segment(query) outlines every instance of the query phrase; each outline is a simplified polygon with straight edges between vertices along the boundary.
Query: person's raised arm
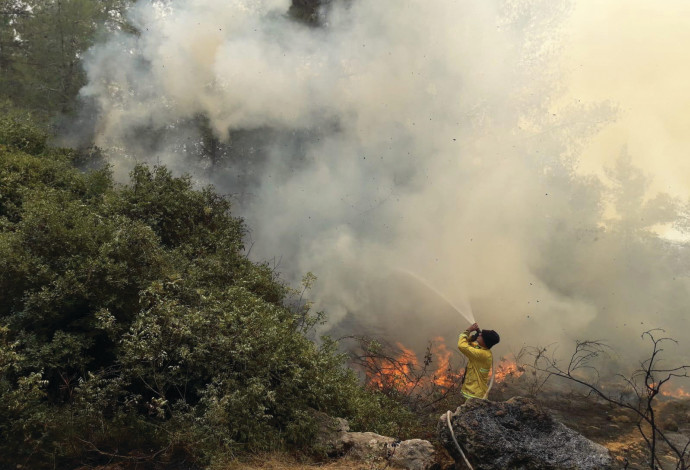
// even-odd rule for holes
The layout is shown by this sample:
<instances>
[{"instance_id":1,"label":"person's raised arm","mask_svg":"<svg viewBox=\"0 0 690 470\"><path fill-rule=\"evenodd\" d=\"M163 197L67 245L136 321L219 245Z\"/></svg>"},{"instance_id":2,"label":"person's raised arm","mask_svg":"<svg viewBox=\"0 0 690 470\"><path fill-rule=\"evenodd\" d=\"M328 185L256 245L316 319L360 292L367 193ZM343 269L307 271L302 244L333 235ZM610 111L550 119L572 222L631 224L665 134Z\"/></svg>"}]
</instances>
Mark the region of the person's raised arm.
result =
<instances>
[{"instance_id":1,"label":"person's raised arm","mask_svg":"<svg viewBox=\"0 0 690 470\"><path fill-rule=\"evenodd\" d=\"M479 327L477 323L474 323L464 332L460 336L458 342L458 348L462 354L469 358L471 357L475 357L481 354L477 348L470 344L470 339L469 337L471 332L479 330Z\"/></svg>"}]
</instances>

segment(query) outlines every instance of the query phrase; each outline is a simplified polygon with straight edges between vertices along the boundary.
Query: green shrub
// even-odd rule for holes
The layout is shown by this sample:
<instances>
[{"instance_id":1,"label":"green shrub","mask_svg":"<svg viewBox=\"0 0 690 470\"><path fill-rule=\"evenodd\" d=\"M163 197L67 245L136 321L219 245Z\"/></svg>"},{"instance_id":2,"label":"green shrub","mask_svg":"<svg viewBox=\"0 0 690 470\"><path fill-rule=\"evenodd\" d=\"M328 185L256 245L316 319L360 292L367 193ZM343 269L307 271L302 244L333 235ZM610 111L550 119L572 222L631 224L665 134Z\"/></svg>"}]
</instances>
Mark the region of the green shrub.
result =
<instances>
[{"instance_id":1,"label":"green shrub","mask_svg":"<svg viewBox=\"0 0 690 470\"><path fill-rule=\"evenodd\" d=\"M291 290L281 283L267 265L250 262L243 253L245 225L230 214L230 202L210 188L195 189L189 177L176 178L164 167L135 166L128 186L115 185L108 167L85 173L74 168L75 151L45 148L45 140L28 124L0 118L0 153L0 325L0 444L0 465L63 466L81 462L93 464L135 451L142 459L164 458L180 451L206 463L249 450L308 447L316 431L313 410L350 419L356 428L403 435L412 417L389 398L363 389L331 340L317 346L304 335L323 315L286 307Z\"/></svg>"},{"instance_id":2,"label":"green shrub","mask_svg":"<svg viewBox=\"0 0 690 470\"><path fill-rule=\"evenodd\" d=\"M0 145L5 145L32 154L38 154L44 151L48 136L45 131L38 127L32 120L29 114L16 111L9 113L0 115Z\"/></svg>"}]
</instances>

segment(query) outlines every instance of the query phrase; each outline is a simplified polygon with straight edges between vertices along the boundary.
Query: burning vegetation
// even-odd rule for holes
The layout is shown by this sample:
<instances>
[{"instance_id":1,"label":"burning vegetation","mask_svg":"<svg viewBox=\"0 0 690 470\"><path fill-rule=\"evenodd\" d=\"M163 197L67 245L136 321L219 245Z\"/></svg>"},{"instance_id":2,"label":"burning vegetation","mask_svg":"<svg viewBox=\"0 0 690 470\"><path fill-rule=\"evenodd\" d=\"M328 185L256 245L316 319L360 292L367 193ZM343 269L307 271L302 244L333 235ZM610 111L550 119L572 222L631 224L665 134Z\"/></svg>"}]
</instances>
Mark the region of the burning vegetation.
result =
<instances>
[{"instance_id":1,"label":"burning vegetation","mask_svg":"<svg viewBox=\"0 0 690 470\"><path fill-rule=\"evenodd\" d=\"M454 388L462 376L459 370L451 366L451 353L441 337L436 337L429 343L421 363L414 351L399 342L395 343L395 348L390 355L375 347L368 348L360 364L364 369L366 383L368 387L377 388L381 390L393 390L408 394L432 388L448 389Z\"/></svg>"},{"instance_id":2,"label":"burning vegetation","mask_svg":"<svg viewBox=\"0 0 690 470\"><path fill-rule=\"evenodd\" d=\"M577 342L573 356L563 364L550 355L547 348L528 348L513 356L502 357L493 364L494 384L490 399L501 401L516 396L531 396L548 409L560 421L591 439L605 445L621 465L647 465L653 459L664 468L687 468L687 442L681 440L690 430L690 395L678 380L686 376L687 366L668 369L659 366L661 345L674 340L659 337L657 329L642 335L653 344L649 359L643 363L644 367L627 378L619 374L611 377L621 379L624 383L586 381L591 378L584 370L594 371L603 370L602 364L595 361L605 358L607 349L602 343L587 341ZM366 387L394 398L419 415L429 415L458 407L465 363L461 356L453 357L452 348L439 336L429 342L422 356L401 342L389 344L359 338L359 353L353 356L354 362L362 372Z\"/></svg>"},{"instance_id":3,"label":"burning vegetation","mask_svg":"<svg viewBox=\"0 0 690 470\"><path fill-rule=\"evenodd\" d=\"M403 394L427 393L431 391L445 393L459 388L463 380L465 361L459 357L454 362L451 351L443 337L437 336L430 341L421 360L412 349L399 342L394 345L383 345L374 341L360 341L362 352L355 357L355 362L363 372L366 386L386 392L395 392ZM518 364L514 358L503 357L493 366L494 383L501 383L508 379L520 377L525 371L524 367Z\"/></svg>"},{"instance_id":4,"label":"burning vegetation","mask_svg":"<svg viewBox=\"0 0 690 470\"><path fill-rule=\"evenodd\" d=\"M670 390L663 390L660 392L662 396L667 398L684 399L690 399L690 392L686 391L683 387L677 387Z\"/></svg>"}]
</instances>

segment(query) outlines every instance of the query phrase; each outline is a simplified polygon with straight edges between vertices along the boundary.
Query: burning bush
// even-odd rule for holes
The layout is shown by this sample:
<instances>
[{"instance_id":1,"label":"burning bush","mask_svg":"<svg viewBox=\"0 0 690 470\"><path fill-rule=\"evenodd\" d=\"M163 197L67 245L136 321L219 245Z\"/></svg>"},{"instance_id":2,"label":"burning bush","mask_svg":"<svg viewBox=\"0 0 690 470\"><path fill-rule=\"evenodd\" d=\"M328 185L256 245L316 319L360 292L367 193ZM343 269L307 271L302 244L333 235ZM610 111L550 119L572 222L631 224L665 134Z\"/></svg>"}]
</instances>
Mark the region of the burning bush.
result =
<instances>
[{"instance_id":1,"label":"burning bush","mask_svg":"<svg viewBox=\"0 0 690 470\"><path fill-rule=\"evenodd\" d=\"M426 413L453 408L461 398L460 390L462 386L465 363L464 358L456 361L452 361L452 352L442 337L433 338L428 344L421 361L413 350L398 342L393 344L364 337L350 337L357 343L352 356L352 361L356 368L362 371L367 388L380 392L404 404L408 409L421 416ZM518 365L515 360L505 357L497 361L492 372L495 383L501 383L512 378L520 377L524 372L524 368Z\"/></svg>"}]
</instances>

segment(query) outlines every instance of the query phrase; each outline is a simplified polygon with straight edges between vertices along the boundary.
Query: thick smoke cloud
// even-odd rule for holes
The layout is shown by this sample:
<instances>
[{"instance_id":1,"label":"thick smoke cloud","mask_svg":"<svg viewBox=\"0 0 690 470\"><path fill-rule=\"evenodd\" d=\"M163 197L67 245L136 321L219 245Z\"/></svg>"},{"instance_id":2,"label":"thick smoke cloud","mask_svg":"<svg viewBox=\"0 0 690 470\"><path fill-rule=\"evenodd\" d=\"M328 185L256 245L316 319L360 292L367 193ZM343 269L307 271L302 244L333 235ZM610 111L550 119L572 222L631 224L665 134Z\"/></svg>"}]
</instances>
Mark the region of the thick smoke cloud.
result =
<instances>
[{"instance_id":1,"label":"thick smoke cloud","mask_svg":"<svg viewBox=\"0 0 690 470\"><path fill-rule=\"evenodd\" d=\"M311 293L317 308L326 310L334 334L371 332L419 348L440 334L452 343L468 322L409 273L422 277L483 326L502 332L501 353L515 352L523 345L567 344L575 338L604 338L626 358L636 358L642 345L637 339L643 330L660 326L685 341L685 307L690 304L687 248L657 237L650 228L677 219L677 202L663 195L649 198L645 176L623 154L608 176L614 190L577 171L578 153L595 132L615 118L615 109L595 104L571 103L552 113L550 104L562 97L556 59L559 52L558 25L569 8L564 2L549 0L426 1L360 0L331 2L323 12L321 26L306 25L288 16L289 0L190 0L175 2L139 2L129 13L139 35L118 34L90 50L87 62L88 84L81 93L97 107L96 142L110 152L116 174L123 178L135 161L161 162L237 197L237 209L252 230L252 258L272 261L292 284L310 270L320 278ZM201 138L196 124L200 118L235 153L212 167L189 154ZM688 358L687 340L675 353Z\"/></svg>"}]
</instances>

